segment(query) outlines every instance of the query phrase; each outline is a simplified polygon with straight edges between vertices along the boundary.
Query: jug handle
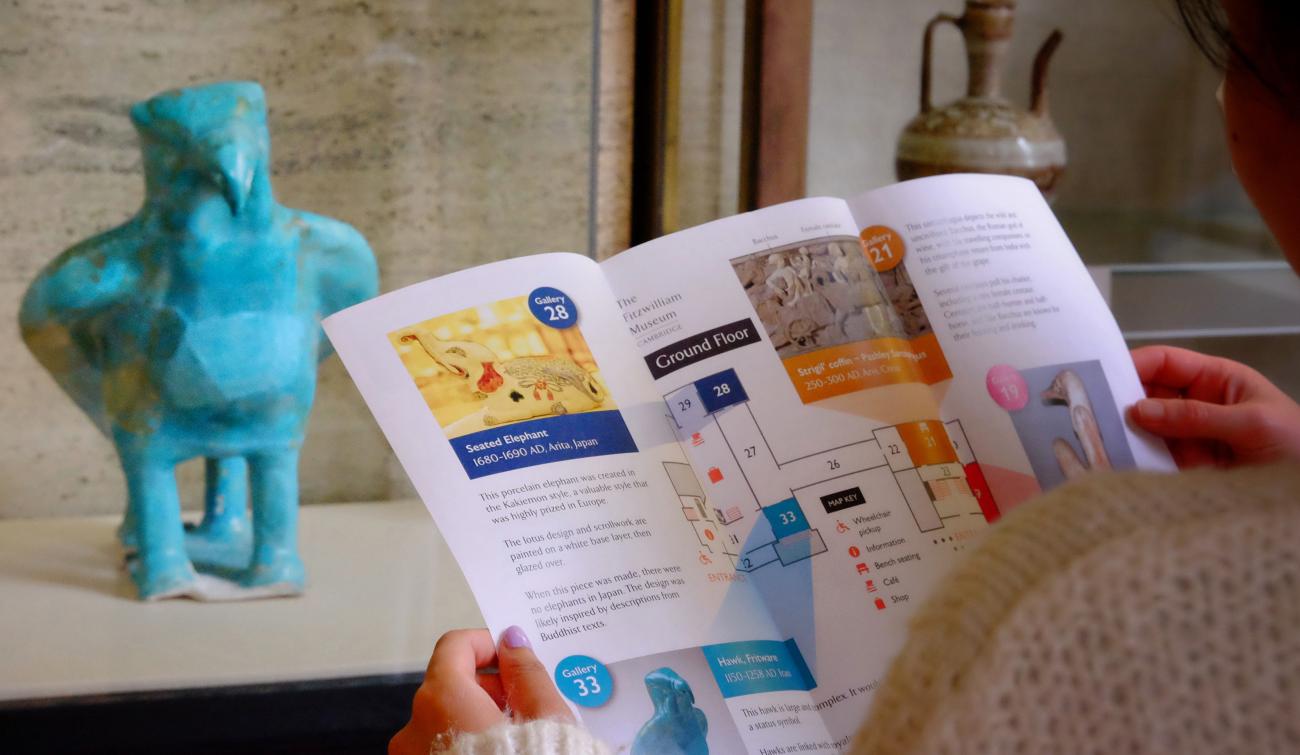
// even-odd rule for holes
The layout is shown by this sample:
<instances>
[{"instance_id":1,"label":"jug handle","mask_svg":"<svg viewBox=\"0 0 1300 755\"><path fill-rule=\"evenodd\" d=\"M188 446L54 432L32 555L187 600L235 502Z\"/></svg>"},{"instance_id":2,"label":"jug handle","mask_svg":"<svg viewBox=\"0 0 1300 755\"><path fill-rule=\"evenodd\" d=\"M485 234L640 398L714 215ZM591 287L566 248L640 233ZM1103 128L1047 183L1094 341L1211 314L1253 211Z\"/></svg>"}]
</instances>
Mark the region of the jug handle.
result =
<instances>
[{"instance_id":1,"label":"jug handle","mask_svg":"<svg viewBox=\"0 0 1300 755\"><path fill-rule=\"evenodd\" d=\"M1046 81L1047 71L1050 60L1063 38L1062 32L1057 28L1045 41L1035 57L1032 74L1031 97L1030 111L1035 115L1042 116L1047 115L1048 103Z\"/></svg>"},{"instance_id":2,"label":"jug handle","mask_svg":"<svg viewBox=\"0 0 1300 755\"><path fill-rule=\"evenodd\" d=\"M921 74L920 109L921 113L929 112L932 108L931 97L932 39L934 28L943 23L951 23L959 29L963 31L964 16L956 16L945 13L939 13L925 27L923 38L923 56Z\"/></svg>"}]
</instances>

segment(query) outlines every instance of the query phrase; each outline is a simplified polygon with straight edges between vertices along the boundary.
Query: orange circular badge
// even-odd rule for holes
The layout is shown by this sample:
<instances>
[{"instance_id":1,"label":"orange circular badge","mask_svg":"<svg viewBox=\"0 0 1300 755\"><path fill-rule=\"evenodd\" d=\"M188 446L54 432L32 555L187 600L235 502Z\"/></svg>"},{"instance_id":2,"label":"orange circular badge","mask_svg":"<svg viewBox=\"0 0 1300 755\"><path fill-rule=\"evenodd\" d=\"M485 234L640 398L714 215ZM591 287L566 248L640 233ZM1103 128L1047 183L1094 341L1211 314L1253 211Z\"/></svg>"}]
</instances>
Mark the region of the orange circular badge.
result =
<instances>
[{"instance_id":1,"label":"orange circular badge","mask_svg":"<svg viewBox=\"0 0 1300 755\"><path fill-rule=\"evenodd\" d=\"M900 234L890 227L881 225L872 225L861 231L860 237L864 252L870 262L878 272L885 272L893 269L901 262L905 253L905 244Z\"/></svg>"}]
</instances>

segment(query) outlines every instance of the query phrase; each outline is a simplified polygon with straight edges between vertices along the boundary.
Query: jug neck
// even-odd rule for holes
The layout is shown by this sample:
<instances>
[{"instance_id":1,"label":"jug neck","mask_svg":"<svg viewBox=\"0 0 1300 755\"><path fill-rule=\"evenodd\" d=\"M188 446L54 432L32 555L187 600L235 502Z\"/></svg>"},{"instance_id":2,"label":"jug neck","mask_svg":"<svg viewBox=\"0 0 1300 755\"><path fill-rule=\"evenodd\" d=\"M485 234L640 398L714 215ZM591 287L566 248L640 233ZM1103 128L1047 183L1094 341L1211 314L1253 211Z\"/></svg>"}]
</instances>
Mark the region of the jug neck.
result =
<instances>
[{"instance_id":1,"label":"jug neck","mask_svg":"<svg viewBox=\"0 0 1300 755\"><path fill-rule=\"evenodd\" d=\"M961 25L967 53L968 69L968 97L1002 98L1001 83L1003 70L1012 35L1014 20L1014 6L1009 4L982 2L978 0L968 0Z\"/></svg>"}]
</instances>

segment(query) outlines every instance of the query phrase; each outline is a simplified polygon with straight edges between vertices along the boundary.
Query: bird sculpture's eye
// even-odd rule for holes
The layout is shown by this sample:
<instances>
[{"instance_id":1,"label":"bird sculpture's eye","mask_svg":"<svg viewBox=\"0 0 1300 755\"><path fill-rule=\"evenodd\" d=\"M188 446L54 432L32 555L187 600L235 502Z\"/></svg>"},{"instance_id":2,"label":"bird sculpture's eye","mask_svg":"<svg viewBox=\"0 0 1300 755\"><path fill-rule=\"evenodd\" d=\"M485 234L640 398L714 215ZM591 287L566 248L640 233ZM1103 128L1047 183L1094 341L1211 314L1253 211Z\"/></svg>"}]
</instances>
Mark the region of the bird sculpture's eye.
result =
<instances>
[{"instance_id":1,"label":"bird sculpture's eye","mask_svg":"<svg viewBox=\"0 0 1300 755\"><path fill-rule=\"evenodd\" d=\"M458 347L450 347L446 350L448 354L459 356L466 356L466 352L462 349Z\"/></svg>"}]
</instances>

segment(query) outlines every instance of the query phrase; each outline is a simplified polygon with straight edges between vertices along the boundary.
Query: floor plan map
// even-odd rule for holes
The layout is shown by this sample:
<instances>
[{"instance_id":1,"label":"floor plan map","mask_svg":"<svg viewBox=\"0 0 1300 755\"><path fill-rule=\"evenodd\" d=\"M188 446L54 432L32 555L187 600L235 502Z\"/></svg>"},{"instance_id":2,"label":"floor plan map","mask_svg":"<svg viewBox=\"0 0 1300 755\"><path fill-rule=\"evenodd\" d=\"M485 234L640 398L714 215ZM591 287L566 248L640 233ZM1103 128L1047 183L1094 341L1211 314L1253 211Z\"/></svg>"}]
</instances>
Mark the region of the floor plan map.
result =
<instances>
[{"instance_id":1,"label":"floor plan map","mask_svg":"<svg viewBox=\"0 0 1300 755\"><path fill-rule=\"evenodd\" d=\"M917 532L934 536L934 542L961 534L965 537L996 519L998 512L959 421L910 423L879 428L863 440L792 458L778 458L757 419L735 369L729 369L683 386L664 396L670 422L691 464L664 463L682 502L684 516L692 525L699 540L702 562L724 557L740 572L751 572L770 565L786 566L825 553L829 548L820 528L828 525L841 536L854 529L857 509L868 504L909 512ZM750 515L761 517L773 535L770 542L742 544L740 522ZM705 470L706 481L698 479L691 468ZM872 532L867 521L860 535Z\"/></svg>"}]
</instances>

